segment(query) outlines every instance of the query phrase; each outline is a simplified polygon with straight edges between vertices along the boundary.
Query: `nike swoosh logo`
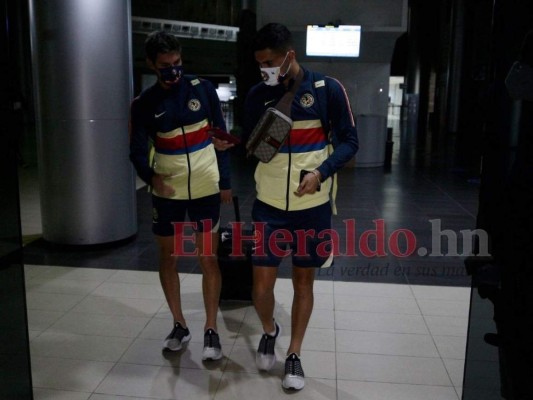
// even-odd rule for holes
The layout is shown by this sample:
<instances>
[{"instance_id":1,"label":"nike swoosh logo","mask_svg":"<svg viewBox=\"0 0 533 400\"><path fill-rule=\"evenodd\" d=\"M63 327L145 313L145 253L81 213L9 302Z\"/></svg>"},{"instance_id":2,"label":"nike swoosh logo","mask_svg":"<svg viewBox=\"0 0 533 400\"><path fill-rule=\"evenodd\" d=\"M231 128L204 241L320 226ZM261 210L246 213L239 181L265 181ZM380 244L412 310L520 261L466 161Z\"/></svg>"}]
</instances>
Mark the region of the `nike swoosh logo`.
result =
<instances>
[{"instance_id":1,"label":"nike swoosh logo","mask_svg":"<svg viewBox=\"0 0 533 400\"><path fill-rule=\"evenodd\" d=\"M264 103L265 106L275 101L275 99L267 101Z\"/></svg>"},{"instance_id":2,"label":"nike swoosh logo","mask_svg":"<svg viewBox=\"0 0 533 400\"><path fill-rule=\"evenodd\" d=\"M162 115L166 113L166 111L163 112L159 114L155 114L154 117L157 118L161 117Z\"/></svg>"}]
</instances>

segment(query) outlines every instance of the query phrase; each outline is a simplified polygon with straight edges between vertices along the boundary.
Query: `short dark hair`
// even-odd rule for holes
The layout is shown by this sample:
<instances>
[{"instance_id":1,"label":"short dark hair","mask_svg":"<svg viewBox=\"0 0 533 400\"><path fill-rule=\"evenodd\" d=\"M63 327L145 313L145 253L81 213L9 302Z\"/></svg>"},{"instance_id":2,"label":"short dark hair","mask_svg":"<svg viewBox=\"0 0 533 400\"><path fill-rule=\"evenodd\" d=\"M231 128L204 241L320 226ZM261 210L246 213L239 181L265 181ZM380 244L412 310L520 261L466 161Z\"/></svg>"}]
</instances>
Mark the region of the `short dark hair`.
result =
<instances>
[{"instance_id":1,"label":"short dark hair","mask_svg":"<svg viewBox=\"0 0 533 400\"><path fill-rule=\"evenodd\" d=\"M292 35L286 26L278 23L269 23L260 29L256 34L253 45L253 51L260 51L268 48L275 52L284 53L293 49Z\"/></svg>"},{"instance_id":2,"label":"short dark hair","mask_svg":"<svg viewBox=\"0 0 533 400\"><path fill-rule=\"evenodd\" d=\"M155 63L156 58L159 53L168 53L175 52L181 54L181 45L177 37L164 31L156 31L149 34L145 41L145 49L146 57L150 60Z\"/></svg>"}]
</instances>

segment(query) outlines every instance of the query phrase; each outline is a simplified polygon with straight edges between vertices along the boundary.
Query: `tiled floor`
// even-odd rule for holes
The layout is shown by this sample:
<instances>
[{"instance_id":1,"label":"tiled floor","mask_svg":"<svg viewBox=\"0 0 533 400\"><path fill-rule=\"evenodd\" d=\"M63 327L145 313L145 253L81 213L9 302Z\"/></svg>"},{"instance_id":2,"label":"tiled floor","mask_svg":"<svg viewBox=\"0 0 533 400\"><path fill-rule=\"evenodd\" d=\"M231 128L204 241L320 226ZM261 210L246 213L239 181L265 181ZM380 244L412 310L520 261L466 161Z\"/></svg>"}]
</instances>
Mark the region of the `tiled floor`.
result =
<instances>
[{"instance_id":1,"label":"tiled floor","mask_svg":"<svg viewBox=\"0 0 533 400\"><path fill-rule=\"evenodd\" d=\"M280 382L283 366L280 360L270 373L257 373L254 362L254 354L261 332L259 321L252 306L248 303L228 302L221 304L218 323L225 357L217 363L201 362L203 311L199 270L194 262L183 266L181 276L184 309L193 337L187 349L177 354L161 352L162 340L171 328L172 321L158 280L156 254L150 232L145 190L138 193L140 227L137 237L120 248L83 251L51 246L42 241L35 170L21 170L21 196L27 287L27 297L34 392L36 400L238 399L251 397L258 400L284 397ZM420 257L415 255L404 259L386 257L382 259L339 257L334 268L317 276L315 306L303 347L302 359L307 378L305 390L291 396L304 399L401 400L458 400L461 394L470 292L470 288L461 257ZM337 225L345 218L355 218L363 231L372 228L374 219L383 218L392 229L408 228L417 234L418 244L432 244L428 220L439 218L443 229L474 229L478 189L460 175L431 171L422 172L395 166L388 175L380 169L349 169L340 174ZM276 289L276 317L285 328L277 348L280 359L288 347L291 298L290 268L286 265L281 267ZM253 184L235 168L234 190L239 195L243 217L248 220L253 197ZM225 210L225 218L231 218L231 210Z\"/></svg>"},{"instance_id":2,"label":"tiled floor","mask_svg":"<svg viewBox=\"0 0 533 400\"><path fill-rule=\"evenodd\" d=\"M175 354L161 351L162 340L171 328L172 320L155 272L27 265L26 270L29 322L34 392L37 400L48 399L236 399L240 398L271 399L284 395L279 382L283 366L281 360L269 373L257 373L253 356L261 333L259 321L252 306L248 303L228 302L221 305L218 322L225 357L218 362L204 363L200 359L203 342L203 307L200 290L200 274L181 274L181 281L186 317L193 336L186 350ZM302 353L303 365L307 376L305 389L293 397L309 399L399 400L458 399L463 371L469 292L468 288L358 282L316 281L315 307L306 336ZM276 316L284 328L289 327L292 291L288 279L279 279L276 288ZM287 349L289 337L286 329L280 338L277 350L280 360Z\"/></svg>"}]
</instances>

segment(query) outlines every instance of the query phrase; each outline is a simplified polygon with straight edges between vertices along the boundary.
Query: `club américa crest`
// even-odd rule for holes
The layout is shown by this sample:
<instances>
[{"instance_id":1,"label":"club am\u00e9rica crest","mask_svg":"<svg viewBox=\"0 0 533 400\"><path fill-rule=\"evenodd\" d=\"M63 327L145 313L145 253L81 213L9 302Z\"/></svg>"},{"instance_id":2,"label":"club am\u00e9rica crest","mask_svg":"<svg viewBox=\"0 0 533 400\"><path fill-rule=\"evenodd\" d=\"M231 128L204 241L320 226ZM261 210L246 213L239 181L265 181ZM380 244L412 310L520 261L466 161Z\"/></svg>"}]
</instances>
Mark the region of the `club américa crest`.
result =
<instances>
[{"instance_id":1,"label":"club am\u00e9rica crest","mask_svg":"<svg viewBox=\"0 0 533 400\"><path fill-rule=\"evenodd\" d=\"M307 108L311 107L314 103L315 100L313 96L309 93L306 93L300 97L300 103L303 107Z\"/></svg>"},{"instance_id":2,"label":"club am\u00e9rica crest","mask_svg":"<svg viewBox=\"0 0 533 400\"><path fill-rule=\"evenodd\" d=\"M192 111L197 111L201 108L201 104L199 100L197 99L190 99L188 103L188 108Z\"/></svg>"}]
</instances>

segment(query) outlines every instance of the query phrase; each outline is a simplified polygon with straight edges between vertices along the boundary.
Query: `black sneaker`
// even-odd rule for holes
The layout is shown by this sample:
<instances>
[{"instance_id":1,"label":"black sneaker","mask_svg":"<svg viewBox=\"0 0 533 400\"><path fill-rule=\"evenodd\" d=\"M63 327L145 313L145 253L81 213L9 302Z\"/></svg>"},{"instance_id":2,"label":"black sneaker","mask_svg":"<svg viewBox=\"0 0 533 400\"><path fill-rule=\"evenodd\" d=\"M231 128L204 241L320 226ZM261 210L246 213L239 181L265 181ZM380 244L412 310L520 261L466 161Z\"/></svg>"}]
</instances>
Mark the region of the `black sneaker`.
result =
<instances>
[{"instance_id":1,"label":"black sneaker","mask_svg":"<svg viewBox=\"0 0 533 400\"><path fill-rule=\"evenodd\" d=\"M296 353L292 353L286 358L285 365L285 374L282 383L283 388L289 390L300 390L304 387L305 383L304 376L305 378L304 372L302 368L300 359Z\"/></svg>"},{"instance_id":2,"label":"black sneaker","mask_svg":"<svg viewBox=\"0 0 533 400\"><path fill-rule=\"evenodd\" d=\"M275 343L277 338L281 332L281 328L279 324L275 321L276 332L274 336L264 333L262 336L256 355L256 363L259 370L263 370L267 371L271 369L274 365L276 361L275 350Z\"/></svg>"},{"instance_id":3,"label":"black sneaker","mask_svg":"<svg viewBox=\"0 0 533 400\"><path fill-rule=\"evenodd\" d=\"M177 351L181 349L183 345L190 341L191 337L190 332L188 328L183 328L179 322L176 322L171 332L166 338L164 342L164 348L173 351Z\"/></svg>"},{"instance_id":4,"label":"black sneaker","mask_svg":"<svg viewBox=\"0 0 533 400\"><path fill-rule=\"evenodd\" d=\"M213 329L208 329L204 335L204 345L202 357L202 361L211 360L218 360L222 358L222 354L219 336Z\"/></svg>"}]
</instances>

